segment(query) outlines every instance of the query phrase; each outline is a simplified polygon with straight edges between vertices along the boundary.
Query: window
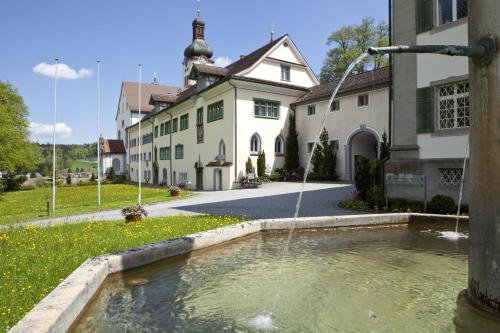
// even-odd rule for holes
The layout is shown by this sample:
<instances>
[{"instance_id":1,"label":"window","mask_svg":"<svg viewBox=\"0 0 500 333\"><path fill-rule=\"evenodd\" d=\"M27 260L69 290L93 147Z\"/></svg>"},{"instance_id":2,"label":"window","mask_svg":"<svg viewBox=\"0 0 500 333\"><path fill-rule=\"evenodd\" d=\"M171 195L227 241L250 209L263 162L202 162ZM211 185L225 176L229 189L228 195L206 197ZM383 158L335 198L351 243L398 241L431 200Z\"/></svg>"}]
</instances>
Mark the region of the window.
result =
<instances>
[{"instance_id":1,"label":"window","mask_svg":"<svg viewBox=\"0 0 500 333\"><path fill-rule=\"evenodd\" d=\"M165 124L165 133L166 135L171 133L171 122L169 121L168 120Z\"/></svg>"},{"instance_id":2,"label":"window","mask_svg":"<svg viewBox=\"0 0 500 333\"><path fill-rule=\"evenodd\" d=\"M148 160L151 161L152 159L152 154L150 151L148 154Z\"/></svg>"},{"instance_id":3,"label":"window","mask_svg":"<svg viewBox=\"0 0 500 333\"><path fill-rule=\"evenodd\" d=\"M279 114L280 108L280 102L276 101L272 101L264 100L254 99L254 116L257 117L262 118L266 118L279 119L280 113Z\"/></svg>"},{"instance_id":4,"label":"window","mask_svg":"<svg viewBox=\"0 0 500 333\"><path fill-rule=\"evenodd\" d=\"M331 105L330 108L331 111L340 111L340 100L334 100Z\"/></svg>"},{"instance_id":5,"label":"window","mask_svg":"<svg viewBox=\"0 0 500 333\"><path fill-rule=\"evenodd\" d=\"M365 95L358 95L358 107L365 107L369 105L369 95L367 94L363 94Z\"/></svg>"},{"instance_id":6,"label":"window","mask_svg":"<svg viewBox=\"0 0 500 333\"><path fill-rule=\"evenodd\" d=\"M170 147L163 147L165 148L160 148L160 160L170 160Z\"/></svg>"},{"instance_id":7,"label":"window","mask_svg":"<svg viewBox=\"0 0 500 333\"><path fill-rule=\"evenodd\" d=\"M183 145L181 144L179 144L175 146L175 159L183 159L184 157L184 152Z\"/></svg>"},{"instance_id":8,"label":"window","mask_svg":"<svg viewBox=\"0 0 500 333\"><path fill-rule=\"evenodd\" d=\"M163 122L160 127L160 136L163 136L165 133L165 125Z\"/></svg>"},{"instance_id":9,"label":"window","mask_svg":"<svg viewBox=\"0 0 500 333\"><path fill-rule=\"evenodd\" d=\"M158 126L155 126L155 131L154 129L155 137L156 139L158 136Z\"/></svg>"},{"instance_id":10,"label":"window","mask_svg":"<svg viewBox=\"0 0 500 333\"><path fill-rule=\"evenodd\" d=\"M180 117L180 131L188 129L188 114L186 114Z\"/></svg>"},{"instance_id":11,"label":"window","mask_svg":"<svg viewBox=\"0 0 500 333\"><path fill-rule=\"evenodd\" d=\"M280 135L276 137L275 142L275 153L276 155L280 155L284 153L284 141L281 135Z\"/></svg>"},{"instance_id":12,"label":"window","mask_svg":"<svg viewBox=\"0 0 500 333\"><path fill-rule=\"evenodd\" d=\"M330 142L330 146L336 153L339 149L339 140L331 140Z\"/></svg>"},{"instance_id":13,"label":"window","mask_svg":"<svg viewBox=\"0 0 500 333\"><path fill-rule=\"evenodd\" d=\"M290 81L290 66L285 65L281 65L281 80L284 81Z\"/></svg>"},{"instance_id":14,"label":"window","mask_svg":"<svg viewBox=\"0 0 500 333\"><path fill-rule=\"evenodd\" d=\"M198 125L203 125L203 107L197 109L197 125L200 126Z\"/></svg>"},{"instance_id":15,"label":"window","mask_svg":"<svg viewBox=\"0 0 500 333\"><path fill-rule=\"evenodd\" d=\"M463 169L459 168L439 168L440 179L439 180L439 184L443 186L456 186L461 184L462 179Z\"/></svg>"},{"instance_id":16,"label":"window","mask_svg":"<svg viewBox=\"0 0 500 333\"><path fill-rule=\"evenodd\" d=\"M178 128L178 118L174 118L176 119L173 119L172 131L173 133L177 132Z\"/></svg>"},{"instance_id":17,"label":"window","mask_svg":"<svg viewBox=\"0 0 500 333\"><path fill-rule=\"evenodd\" d=\"M187 172L179 172L179 183L183 184L187 183L188 179L188 175Z\"/></svg>"},{"instance_id":18,"label":"window","mask_svg":"<svg viewBox=\"0 0 500 333\"><path fill-rule=\"evenodd\" d=\"M438 0L438 19L439 25L443 25L460 19L468 16L468 0Z\"/></svg>"},{"instance_id":19,"label":"window","mask_svg":"<svg viewBox=\"0 0 500 333\"><path fill-rule=\"evenodd\" d=\"M261 143L260 136L259 138L258 134L254 134L253 136L252 134L250 145L250 152L253 153L259 153L260 151Z\"/></svg>"},{"instance_id":20,"label":"window","mask_svg":"<svg viewBox=\"0 0 500 333\"><path fill-rule=\"evenodd\" d=\"M440 129L464 128L469 126L469 82L462 82L440 86L438 92L438 121Z\"/></svg>"},{"instance_id":21,"label":"window","mask_svg":"<svg viewBox=\"0 0 500 333\"><path fill-rule=\"evenodd\" d=\"M307 145L307 153L311 153L313 148L314 144L313 142L308 142Z\"/></svg>"},{"instance_id":22,"label":"window","mask_svg":"<svg viewBox=\"0 0 500 333\"><path fill-rule=\"evenodd\" d=\"M315 105L309 105L307 109L307 114L308 116L315 115Z\"/></svg>"},{"instance_id":23,"label":"window","mask_svg":"<svg viewBox=\"0 0 500 333\"><path fill-rule=\"evenodd\" d=\"M219 144L219 150L218 155L221 160L225 160L226 149L225 144L223 140L221 140Z\"/></svg>"},{"instance_id":24,"label":"window","mask_svg":"<svg viewBox=\"0 0 500 333\"><path fill-rule=\"evenodd\" d=\"M207 111L207 122L210 122L218 120L223 119L224 109L223 100L220 101L209 105L208 104Z\"/></svg>"}]
</instances>

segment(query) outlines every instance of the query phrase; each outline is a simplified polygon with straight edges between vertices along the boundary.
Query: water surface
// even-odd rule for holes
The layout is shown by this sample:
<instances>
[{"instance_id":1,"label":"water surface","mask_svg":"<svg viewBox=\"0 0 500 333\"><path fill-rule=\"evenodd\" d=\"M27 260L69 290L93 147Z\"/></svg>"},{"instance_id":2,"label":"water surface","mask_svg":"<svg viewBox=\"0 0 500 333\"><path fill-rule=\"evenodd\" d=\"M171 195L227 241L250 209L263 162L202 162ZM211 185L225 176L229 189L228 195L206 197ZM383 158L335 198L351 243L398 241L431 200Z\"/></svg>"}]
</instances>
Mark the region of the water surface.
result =
<instances>
[{"instance_id":1,"label":"water surface","mask_svg":"<svg viewBox=\"0 0 500 333\"><path fill-rule=\"evenodd\" d=\"M264 232L220 246L164 261L109 278L99 294L83 315L73 332L258 332L266 330L284 332L457 332L454 322L458 295L467 285L467 239L452 241L438 237L434 232L424 232L419 228L393 227L377 229L296 231L290 244L289 251L283 260L283 274L278 275L283 245L289 235L285 232ZM279 301L270 321L268 317L279 282L281 284Z\"/></svg>"}]
</instances>

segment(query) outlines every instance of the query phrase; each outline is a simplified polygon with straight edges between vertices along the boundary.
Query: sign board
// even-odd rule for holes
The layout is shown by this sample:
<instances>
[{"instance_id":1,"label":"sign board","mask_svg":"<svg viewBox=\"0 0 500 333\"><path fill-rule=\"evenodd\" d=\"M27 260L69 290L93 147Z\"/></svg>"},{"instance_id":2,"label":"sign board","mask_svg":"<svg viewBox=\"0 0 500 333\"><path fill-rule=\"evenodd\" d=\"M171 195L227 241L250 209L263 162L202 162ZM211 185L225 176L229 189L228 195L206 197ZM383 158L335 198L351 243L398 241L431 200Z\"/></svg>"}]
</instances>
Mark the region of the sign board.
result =
<instances>
[{"instance_id":1,"label":"sign board","mask_svg":"<svg viewBox=\"0 0 500 333\"><path fill-rule=\"evenodd\" d=\"M395 174L387 173L386 176L386 184L385 188L386 196L386 204L388 204L388 199L393 198L399 198L418 201L424 202L425 212L426 210L426 180L425 175L403 174Z\"/></svg>"}]
</instances>

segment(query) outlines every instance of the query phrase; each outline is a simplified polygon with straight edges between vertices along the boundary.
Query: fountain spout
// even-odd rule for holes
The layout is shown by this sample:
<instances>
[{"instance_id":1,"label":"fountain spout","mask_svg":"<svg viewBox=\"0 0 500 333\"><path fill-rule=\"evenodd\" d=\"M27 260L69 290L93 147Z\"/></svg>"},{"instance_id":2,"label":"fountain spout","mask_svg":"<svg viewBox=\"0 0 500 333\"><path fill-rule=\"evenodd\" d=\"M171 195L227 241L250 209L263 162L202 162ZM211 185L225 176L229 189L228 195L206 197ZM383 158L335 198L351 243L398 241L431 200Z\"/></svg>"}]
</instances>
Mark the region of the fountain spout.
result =
<instances>
[{"instance_id":1,"label":"fountain spout","mask_svg":"<svg viewBox=\"0 0 500 333\"><path fill-rule=\"evenodd\" d=\"M462 56L471 57L476 65L481 66L486 66L490 64L494 58L497 48L495 39L491 36L486 36L482 38L475 44L471 46L451 45L405 45L382 47L371 47L366 51L371 55L380 55L398 53L417 53L438 54L452 56Z\"/></svg>"}]
</instances>

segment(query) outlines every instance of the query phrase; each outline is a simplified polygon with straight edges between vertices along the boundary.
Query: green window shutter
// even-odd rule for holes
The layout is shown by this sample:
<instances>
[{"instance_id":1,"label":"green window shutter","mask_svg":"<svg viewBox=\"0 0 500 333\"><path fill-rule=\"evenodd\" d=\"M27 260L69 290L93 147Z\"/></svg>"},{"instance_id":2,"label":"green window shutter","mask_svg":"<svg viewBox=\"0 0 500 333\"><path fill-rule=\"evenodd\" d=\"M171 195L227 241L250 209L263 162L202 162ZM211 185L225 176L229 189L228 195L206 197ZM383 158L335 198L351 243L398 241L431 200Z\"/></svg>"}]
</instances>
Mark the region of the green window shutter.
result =
<instances>
[{"instance_id":1,"label":"green window shutter","mask_svg":"<svg viewBox=\"0 0 500 333\"><path fill-rule=\"evenodd\" d=\"M417 133L428 133L433 132L434 128L434 91L432 87L427 87L423 88L417 89Z\"/></svg>"},{"instance_id":2,"label":"green window shutter","mask_svg":"<svg viewBox=\"0 0 500 333\"><path fill-rule=\"evenodd\" d=\"M433 27L433 0L416 0L416 32L419 33L425 32L431 30Z\"/></svg>"}]
</instances>

